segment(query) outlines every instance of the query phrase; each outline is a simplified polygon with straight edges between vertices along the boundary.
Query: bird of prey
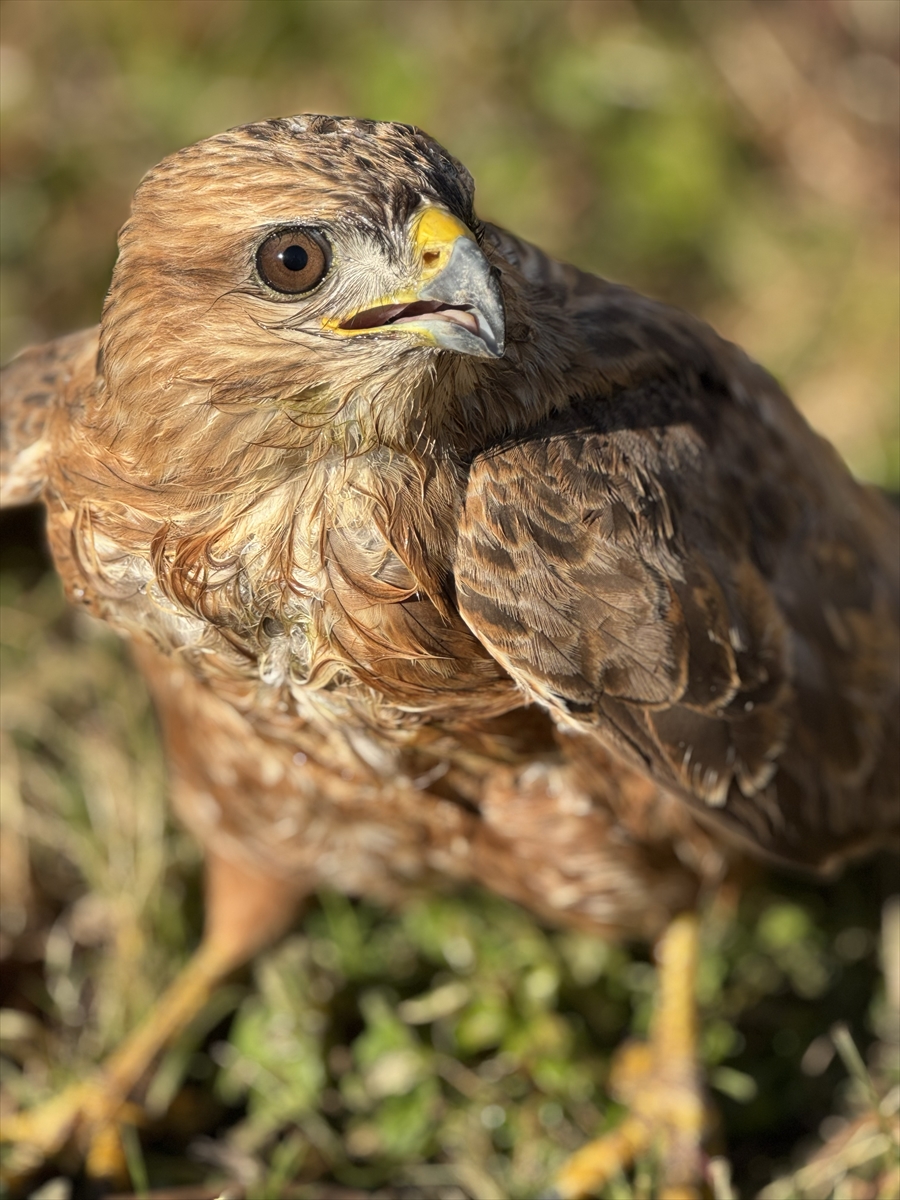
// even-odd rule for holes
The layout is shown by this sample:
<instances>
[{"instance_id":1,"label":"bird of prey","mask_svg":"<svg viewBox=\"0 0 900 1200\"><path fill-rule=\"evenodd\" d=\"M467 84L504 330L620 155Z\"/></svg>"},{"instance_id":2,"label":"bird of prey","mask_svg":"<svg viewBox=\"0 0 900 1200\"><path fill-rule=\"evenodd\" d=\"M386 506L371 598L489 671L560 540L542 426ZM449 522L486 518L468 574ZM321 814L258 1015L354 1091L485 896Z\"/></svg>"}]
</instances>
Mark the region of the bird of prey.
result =
<instances>
[{"instance_id":1,"label":"bird of prey","mask_svg":"<svg viewBox=\"0 0 900 1200\"><path fill-rule=\"evenodd\" d=\"M23 352L4 371L3 502L45 501L52 552L70 598L129 638L159 708L177 813L203 846L207 868L206 933L193 962L95 1079L6 1125L51 1155L73 1140L94 1156L161 1047L200 1006L221 977L287 928L301 898L320 885L392 902L436 880L479 881L552 921L611 935L659 939L660 1006L623 1127L575 1156L555 1183L561 1197L585 1196L661 1128L666 1186L691 1189L700 1179L702 1116L691 997L698 893L748 855L824 873L898 833L898 517L878 493L859 484L763 369L692 317L556 260L475 214L470 173L428 135L408 125L310 115L249 124L170 155L138 187L99 326Z\"/></svg>"}]
</instances>

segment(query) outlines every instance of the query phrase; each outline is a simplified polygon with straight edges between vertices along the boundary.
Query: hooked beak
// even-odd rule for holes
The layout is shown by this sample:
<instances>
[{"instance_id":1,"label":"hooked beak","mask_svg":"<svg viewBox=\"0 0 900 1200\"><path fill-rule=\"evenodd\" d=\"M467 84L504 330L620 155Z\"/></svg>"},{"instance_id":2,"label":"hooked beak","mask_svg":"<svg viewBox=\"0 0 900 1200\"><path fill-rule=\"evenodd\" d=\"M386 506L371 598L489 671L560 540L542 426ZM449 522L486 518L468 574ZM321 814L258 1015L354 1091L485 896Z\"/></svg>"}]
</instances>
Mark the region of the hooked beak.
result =
<instances>
[{"instance_id":1,"label":"hooked beak","mask_svg":"<svg viewBox=\"0 0 900 1200\"><path fill-rule=\"evenodd\" d=\"M356 312L336 325L329 323L336 333L381 333L394 330L418 334L420 339L439 348L479 357L494 358L503 356L505 341L505 313L497 275L479 248L468 228L442 208L428 207L416 218L411 231L416 258L420 266L419 277L414 285L372 307Z\"/></svg>"}]
</instances>

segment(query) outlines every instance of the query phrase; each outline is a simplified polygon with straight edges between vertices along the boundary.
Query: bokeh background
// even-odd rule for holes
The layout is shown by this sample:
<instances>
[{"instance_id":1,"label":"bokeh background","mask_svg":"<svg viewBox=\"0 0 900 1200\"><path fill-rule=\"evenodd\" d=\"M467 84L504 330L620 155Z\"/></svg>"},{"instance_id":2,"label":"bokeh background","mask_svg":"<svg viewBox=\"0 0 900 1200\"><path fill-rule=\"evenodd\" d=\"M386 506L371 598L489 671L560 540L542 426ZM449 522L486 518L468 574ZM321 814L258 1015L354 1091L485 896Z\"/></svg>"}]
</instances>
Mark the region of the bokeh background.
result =
<instances>
[{"instance_id":1,"label":"bokeh background","mask_svg":"<svg viewBox=\"0 0 900 1200\"><path fill-rule=\"evenodd\" d=\"M420 124L467 164L476 178L478 211L562 257L699 313L772 370L860 476L897 491L900 480L898 184L900 6L893 0L320 0L4 0L0 7L0 351L4 362L21 347L96 321L115 255L115 235L140 176L166 153L234 124L302 111L348 113ZM514 908L477 896L423 901L398 918L326 896L299 932L228 990L166 1061L151 1086L151 1110L175 1109L129 1144L133 1186L238 1180L251 1196L301 1194L296 1188L407 1185L433 1197L538 1195L551 1164L616 1115L602 1084L619 1032L645 1026L653 974L643 949L618 949L543 931ZM65 611L41 550L40 518L30 510L3 518L3 808L0 823L0 952L5 966L0 1018L0 1111L53 1093L112 1046L184 957L199 931L197 852L165 819L163 771L147 701L115 638ZM880 954L882 899L894 886L890 867L876 864L829 890L774 876L718 900L709 922L702 994L707 1013L704 1052L723 1117L723 1152L743 1196L790 1175L780 1194L896 1199L884 1145L853 1170L839 1152L816 1183L790 1174L818 1142L838 1135L862 1094L828 1040L831 1021L847 1019L880 1088L898 1067L890 1015L900 992ZM652 1166L608 1194L653 1196ZM63 1167L50 1183L60 1200L82 1187Z\"/></svg>"}]
</instances>

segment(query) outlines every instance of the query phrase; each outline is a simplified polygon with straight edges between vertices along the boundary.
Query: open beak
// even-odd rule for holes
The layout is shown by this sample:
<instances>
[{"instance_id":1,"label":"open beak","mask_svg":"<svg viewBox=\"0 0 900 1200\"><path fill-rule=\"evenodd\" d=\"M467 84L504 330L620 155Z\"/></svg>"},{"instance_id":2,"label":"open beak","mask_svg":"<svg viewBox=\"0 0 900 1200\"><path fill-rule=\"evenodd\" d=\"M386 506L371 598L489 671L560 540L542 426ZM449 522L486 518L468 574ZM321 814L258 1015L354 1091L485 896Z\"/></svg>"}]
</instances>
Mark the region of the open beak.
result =
<instances>
[{"instance_id":1,"label":"open beak","mask_svg":"<svg viewBox=\"0 0 900 1200\"><path fill-rule=\"evenodd\" d=\"M344 319L332 328L341 333L383 332L396 329L419 334L422 340L437 347L475 356L493 358L502 356L505 342L505 313L497 276L465 225L443 209L428 206L415 219L410 232L420 273L413 287Z\"/></svg>"}]
</instances>

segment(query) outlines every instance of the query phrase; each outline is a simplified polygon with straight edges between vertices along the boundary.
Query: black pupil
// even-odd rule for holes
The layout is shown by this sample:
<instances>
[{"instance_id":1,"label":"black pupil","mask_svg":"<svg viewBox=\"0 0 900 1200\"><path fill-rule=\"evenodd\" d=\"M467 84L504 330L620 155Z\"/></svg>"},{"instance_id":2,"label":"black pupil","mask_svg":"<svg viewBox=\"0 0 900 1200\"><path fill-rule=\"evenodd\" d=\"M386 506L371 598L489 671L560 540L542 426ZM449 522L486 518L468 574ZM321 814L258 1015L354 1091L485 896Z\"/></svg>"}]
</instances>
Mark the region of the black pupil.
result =
<instances>
[{"instance_id":1,"label":"black pupil","mask_svg":"<svg viewBox=\"0 0 900 1200\"><path fill-rule=\"evenodd\" d=\"M309 259L307 251L303 247L293 244L285 248L283 252L279 256L284 266L289 270L295 272L301 271L307 266Z\"/></svg>"}]
</instances>

